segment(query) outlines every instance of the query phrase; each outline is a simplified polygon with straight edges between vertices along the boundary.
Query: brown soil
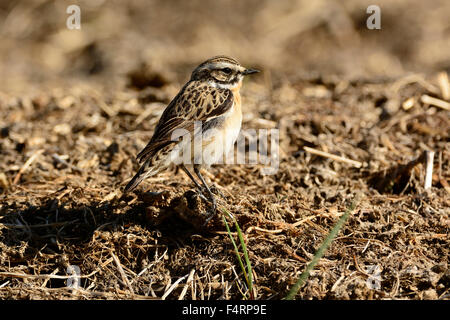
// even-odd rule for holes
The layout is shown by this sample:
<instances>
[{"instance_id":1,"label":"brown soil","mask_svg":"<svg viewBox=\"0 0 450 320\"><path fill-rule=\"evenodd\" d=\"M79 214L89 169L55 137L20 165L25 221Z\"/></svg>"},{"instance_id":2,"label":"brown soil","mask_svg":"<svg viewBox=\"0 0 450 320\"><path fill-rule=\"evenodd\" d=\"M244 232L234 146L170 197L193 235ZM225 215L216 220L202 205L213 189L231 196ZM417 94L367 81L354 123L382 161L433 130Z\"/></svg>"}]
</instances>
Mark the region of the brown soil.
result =
<instances>
[{"instance_id":1,"label":"brown soil","mask_svg":"<svg viewBox=\"0 0 450 320\"><path fill-rule=\"evenodd\" d=\"M128 298L241 299L245 282L220 214L207 225L202 227L206 205L199 198L186 174L175 168L145 181L136 192L119 201L123 187L139 167L134 158L147 142L163 109L185 82L194 66L214 54L229 54L247 65L265 71L245 82L242 90L244 115L243 128L276 128L280 130L280 168L275 175L261 175L262 165L216 165L203 173L216 187L220 206L234 214L245 236L254 275L256 299L281 299L295 282L337 220L357 194L361 196L359 204L297 296L302 299L449 299L450 282L449 259L450 185L450 111L426 101L428 95L448 104L443 74L450 71L448 1L416 2L415 8L399 0L395 6L380 0L383 14L382 31L365 30L365 2L347 1L345 6L332 6L333 20L324 14L324 6L262 4L258 1L240 4L235 16L222 14L232 12L228 1L204 7L203 2L151 3L143 1L80 4L84 15L81 32L65 29L65 1L30 1L30 7L15 1L0 5L2 43L0 49L2 79L0 89L0 299L117 299ZM82 290L74 291L67 287L67 269L70 264L80 267ZM425 152L435 150L432 188L425 191ZM361 167L312 154L304 146L360 162ZM410 22L421 11L425 22L412 29Z\"/></svg>"}]
</instances>

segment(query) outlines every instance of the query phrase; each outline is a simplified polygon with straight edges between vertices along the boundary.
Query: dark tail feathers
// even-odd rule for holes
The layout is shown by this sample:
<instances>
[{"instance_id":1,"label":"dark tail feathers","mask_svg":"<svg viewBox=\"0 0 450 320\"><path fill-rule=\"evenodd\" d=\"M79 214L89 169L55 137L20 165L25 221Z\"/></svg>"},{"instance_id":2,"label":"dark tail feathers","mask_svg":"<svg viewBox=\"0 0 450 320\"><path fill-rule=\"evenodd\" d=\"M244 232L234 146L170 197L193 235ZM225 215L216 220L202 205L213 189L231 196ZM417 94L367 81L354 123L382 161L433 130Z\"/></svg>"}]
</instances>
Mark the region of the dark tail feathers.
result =
<instances>
[{"instance_id":1,"label":"dark tail feathers","mask_svg":"<svg viewBox=\"0 0 450 320\"><path fill-rule=\"evenodd\" d=\"M141 167L136 174L126 186L124 190L124 193L127 193L135 189L145 178L146 177L145 172L144 172L147 166L145 164L141 166Z\"/></svg>"}]
</instances>

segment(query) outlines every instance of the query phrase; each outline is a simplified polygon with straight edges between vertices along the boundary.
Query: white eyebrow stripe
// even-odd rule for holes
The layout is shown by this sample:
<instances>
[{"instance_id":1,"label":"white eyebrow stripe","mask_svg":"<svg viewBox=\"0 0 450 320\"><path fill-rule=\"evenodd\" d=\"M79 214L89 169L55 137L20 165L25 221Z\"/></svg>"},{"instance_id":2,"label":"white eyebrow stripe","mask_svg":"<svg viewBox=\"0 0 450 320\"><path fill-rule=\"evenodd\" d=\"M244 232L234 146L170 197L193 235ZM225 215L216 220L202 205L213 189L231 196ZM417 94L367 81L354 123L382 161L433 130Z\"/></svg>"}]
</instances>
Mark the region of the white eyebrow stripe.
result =
<instances>
[{"instance_id":1,"label":"white eyebrow stripe","mask_svg":"<svg viewBox=\"0 0 450 320\"><path fill-rule=\"evenodd\" d=\"M236 66L235 65L230 63L224 62L216 62L214 63L209 63L204 66L204 67L209 69L210 68L212 67L217 68L224 68L228 67L232 68Z\"/></svg>"},{"instance_id":2,"label":"white eyebrow stripe","mask_svg":"<svg viewBox=\"0 0 450 320\"><path fill-rule=\"evenodd\" d=\"M202 69L209 69L213 68L216 69L222 69L228 67L232 69L236 69L237 68L241 71L245 70L246 69L238 65L226 62L212 62L214 63L209 63L203 66Z\"/></svg>"}]
</instances>

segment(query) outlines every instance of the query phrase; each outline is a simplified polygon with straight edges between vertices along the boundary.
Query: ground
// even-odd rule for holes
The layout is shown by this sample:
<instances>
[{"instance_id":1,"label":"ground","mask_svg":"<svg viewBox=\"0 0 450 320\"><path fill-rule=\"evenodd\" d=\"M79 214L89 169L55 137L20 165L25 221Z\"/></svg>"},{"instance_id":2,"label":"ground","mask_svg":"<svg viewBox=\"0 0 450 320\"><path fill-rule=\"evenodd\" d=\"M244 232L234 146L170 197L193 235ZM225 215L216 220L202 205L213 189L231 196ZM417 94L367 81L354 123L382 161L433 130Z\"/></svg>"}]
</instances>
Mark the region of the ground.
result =
<instances>
[{"instance_id":1,"label":"ground","mask_svg":"<svg viewBox=\"0 0 450 320\"><path fill-rule=\"evenodd\" d=\"M241 4L235 19L221 14L230 4L224 1L206 8L199 3L171 5L156 1L147 7L142 0L129 4L114 3L80 4L86 11L86 23L79 32L65 29L65 2L38 1L30 8L14 2L2 6L4 42L0 46L3 75L0 90L0 298L7 299L179 299L242 299L247 289L229 236L224 225L221 212L204 226L206 205L198 196L193 185L181 169L173 168L145 181L135 192L121 199L123 187L139 167L134 157L146 145L164 108L189 77L189 73L199 62L217 53L232 55L246 65L264 72L246 80L241 91L244 111L243 129L279 129L279 167L274 174L263 175L263 165L216 165L202 173L214 185L219 205L234 215L243 231L254 275L254 295L256 299L282 299L293 285L335 223L355 198L360 198L356 208L298 294L297 299L448 299L450 285L448 228L450 220L450 118L447 74L450 70L448 58L437 49L448 47L448 22L444 10L425 11L419 1L411 12L400 4L383 9L387 30L391 26L397 41L382 33L375 36L358 24L366 18L365 2L349 1L350 5L333 8L337 23L322 17L323 10L301 3L299 12L288 6ZM426 151L435 151L431 189L424 190ZM407 22L422 9L427 22L418 34ZM73 291L68 284L71 265L81 272L80 290ZM257 12L245 33L238 34L251 7ZM228 25L227 35L239 34L228 42L212 37ZM315 154L314 149L352 161L338 160ZM306 16L311 19L295 24L292 19ZM207 13L210 20L200 22L196 18ZM163 25L167 28L163 39L157 35ZM404 13L401 19L392 19L398 11ZM258 31L261 23L272 31ZM272 18L286 14L285 20ZM427 45L430 51L418 50ZM246 32L255 38L243 37Z\"/></svg>"}]
</instances>

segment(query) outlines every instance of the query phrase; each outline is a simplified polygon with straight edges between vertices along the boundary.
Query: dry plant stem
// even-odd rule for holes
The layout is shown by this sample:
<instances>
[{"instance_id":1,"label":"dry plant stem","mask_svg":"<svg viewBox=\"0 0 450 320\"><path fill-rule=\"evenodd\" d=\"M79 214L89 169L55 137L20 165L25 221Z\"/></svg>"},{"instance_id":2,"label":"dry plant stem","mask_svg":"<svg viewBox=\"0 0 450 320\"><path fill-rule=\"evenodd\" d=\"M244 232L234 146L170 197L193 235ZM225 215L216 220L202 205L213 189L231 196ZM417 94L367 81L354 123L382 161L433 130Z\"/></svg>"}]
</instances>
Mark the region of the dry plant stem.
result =
<instances>
[{"instance_id":1,"label":"dry plant stem","mask_svg":"<svg viewBox=\"0 0 450 320\"><path fill-rule=\"evenodd\" d=\"M65 226L66 225L78 222L79 221L78 219L76 220L69 221L63 222L59 222L44 224L26 225L4 224L0 224L6 227L11 228L23 229L34 228L53 227Z\"/></svg>"},{"instance_id":2,"label":"dry plant stem","mask_svg":"<svg viewBox=\"0 0 450 320\"><path fill-rule=\"evenodd\" d=\"M434 105L432 106L438 107L442 109L450 111L450 103L447 102L443 100L435 98L425 94L421 96L421 101L425 104Z\"/></svg>"},{"instance_id":3,"label":"dry plant stem","mask_svg":"<svg viewBox=\"0 0 450 320\"><path fill-rule=\"evenodd\" d=\"M438 76L438 82L441 90L442 96L445 100L449 100L450 98L450 85L448 76L447 72L443 71L444 72L440 72Z\"/></svg>"},{"instance_id":4,"label":"dry plant stem","mask_svg":"<svg viewBox=\"0 0 450 320\"><path fill-rule=\"evenodd\" d=\"M37 158L40 155L44 152L44 149L39 149L29 158L21 168L15 177L13 181L13 184L17 184L19 181L21 176L25 171Z\"/></svg>"},{"instance_id":5,"label":"dry plant stem","mask_svg":"<svg viewBox=\"0 0 450 320\"><path fill-rule=\"evenodd\" d=\"M432 183L433 167L434 151L426 151L426 172L424 189L426 190L430 188L431 188Z\"/></svg>"},{"instance_id":6,"label":"dry plant stem","mask_svg":"<svg viewBox=\"0 0 450 320\"><path fill-rule=\"evenodd\" d=\"M69 163L65 160L61 158L58 154L54 153L53 155L52 153L52 158L56 161L67 167L71 168L71 169L80 173L82 173L82 170L73 165Z\"/></svg>"},{"instance_id":7,"label":"dry plant stem","mask_svg":"<svg viewBox=\"0 0 450 320\"><path fill-rule=\"evenodd\" d=\"M262 232L270 233L275 234L281 233L285 231L290 228L294 228L297 227L302 224L316 218L320 216L321 215L318 215L314 216L309 216L296 222L291 224L283 223L281 224L287 228L268 230L269 229L264 229L256 226L252 226L248 228L245 232L247 234L254 230Z\"/></svg>"},{"instance_id":8,"label":"dry plant stem","mask_svg":"<svg viewBox=\"0 0 450 320\"><path fill-rule=\"evenodd\" d=\"M6 277L30 279L59 279L66 280L72 277L74 275L64 276L50 274L36 275L23 274L21 273L7 272L0 272L0 276ZM99 272L101 270L97 270L85 276L78 276L81 278L88 278L95 274Z\"/></svg>"},{"instance_id":9,"label":"dry plant stem","mask_svg":"<svg viewBox=\"0 0 450 320\"><path fill-rule=\"evenodd\" d=\"M188 278L184 287L178 299L179 300L183 300L186 293L188 289L189 285L193 283L194 273L195 275L195 269L192 269L189 274Z\"/></svg>"},{"instance_id":10,"label":"dry plant stem","mask_svg":"<svg viewBox=\"0 0 450 320\"><path fill-rule=\"evenodd\" d=\"M166 291L161 298L163 300L165 300L170 293L176 288L177 288L179 283L184 280L187 276L186 274L185 276L184 276L180 278L171 285Z\"/></svg>"},{"instance_id":11,"label":"dry plant stem","mask_svg":"<svg viewBox=\"0 0 450 320\"><path fill-rule=\"evenodd\" d=\"M332 159L333 160L346 163L356 167L359 168L362 166L361 162L349 159L322 151L318 150L308 147L305 146L304 149L306 151L313 154Z\"/></svg>"},{"instance_id":12,"label":"dry plant stem","mask_svg":"<svg viewBox=\"0 0 450 320\"><path fill-rule=\"evenodd\" d=\"M111 255L113 259L116 264L123 281L128 287L132 295L134 295L134 292L132 287L126 276L126 275L119 260L115 254L111 252Z\"/></svg>"}]
</instances>

